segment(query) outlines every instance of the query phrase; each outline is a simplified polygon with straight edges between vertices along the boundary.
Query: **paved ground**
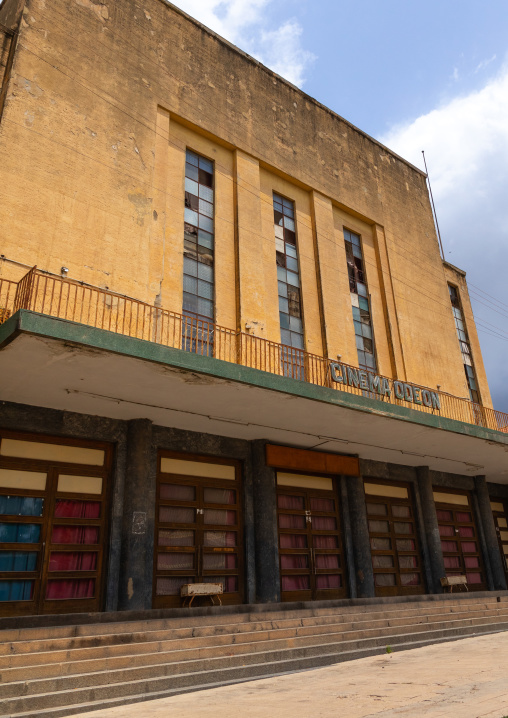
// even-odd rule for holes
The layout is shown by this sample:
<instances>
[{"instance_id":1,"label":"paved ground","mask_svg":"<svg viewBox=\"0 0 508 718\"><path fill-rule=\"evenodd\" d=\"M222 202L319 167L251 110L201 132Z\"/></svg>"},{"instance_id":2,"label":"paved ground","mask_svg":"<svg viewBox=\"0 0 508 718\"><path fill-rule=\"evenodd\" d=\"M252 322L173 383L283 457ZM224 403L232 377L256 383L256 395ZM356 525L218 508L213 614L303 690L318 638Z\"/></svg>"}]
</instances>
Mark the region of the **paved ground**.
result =
<instances>
[{"instance_id":1,"label":"paved ground","mask_svg":"<svg viewBox=\"0 0 508 718\"><path fill-rule=\"evenodd\" d=\"M324 668L199 692L79 715L90 718L166 718L170 716L188 718L335 718L470 718L508 718L508 632L490 636L464 639L455 642L357 660Z\"/></svg>"}]
</instances>

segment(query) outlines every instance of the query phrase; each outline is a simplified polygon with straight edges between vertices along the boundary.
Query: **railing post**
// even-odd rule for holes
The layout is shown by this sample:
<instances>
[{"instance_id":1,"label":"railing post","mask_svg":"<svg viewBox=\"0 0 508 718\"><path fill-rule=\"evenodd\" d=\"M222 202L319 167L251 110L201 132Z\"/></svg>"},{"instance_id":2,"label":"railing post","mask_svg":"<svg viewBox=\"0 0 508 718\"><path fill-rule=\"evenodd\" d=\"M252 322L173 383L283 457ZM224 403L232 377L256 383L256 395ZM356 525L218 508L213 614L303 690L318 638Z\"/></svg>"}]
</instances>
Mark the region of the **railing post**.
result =
<instances>
[{"instance_id":1,"label":"railing post","mask_svg":"<svg viewBox=\"0 0 508 718\"><path fill-rule=\"evenodd\" d=\"M13 314L20 309L30 309L31 303L34 280L36 270L36 266L28 271L26 275L22 278L18 284L14 301Z\"/></svg>"}]
</instances>

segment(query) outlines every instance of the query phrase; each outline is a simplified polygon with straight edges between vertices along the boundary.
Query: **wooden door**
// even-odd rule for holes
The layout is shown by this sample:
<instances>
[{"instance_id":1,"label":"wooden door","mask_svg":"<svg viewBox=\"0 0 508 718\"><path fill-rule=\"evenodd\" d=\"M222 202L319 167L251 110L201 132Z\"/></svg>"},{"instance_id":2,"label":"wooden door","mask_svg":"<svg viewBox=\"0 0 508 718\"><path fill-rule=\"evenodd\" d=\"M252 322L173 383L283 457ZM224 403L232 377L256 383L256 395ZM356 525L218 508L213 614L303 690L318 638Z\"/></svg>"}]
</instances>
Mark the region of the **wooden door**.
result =
<instances>
[{"instance_id":1,"label":"wooden door","mask_svg":"<svg viewBox=\"0 0 508 718\"><path fill-rule=\"evenodd\" d=\"M218 582L223 584L224 592L222 599L223 604L238 604L244 601L244 575L243 530L241 496L240 466L238 462L161 452L159 460L155 530L154 574L154 608L181 606L180 590L182 585L190 583Z\"/></svg>"},{"instance_id":2,"label":"wooden door","mask_svg":"<svg viewBox=\"0 0 508 718\"><path fill-rule=\"evenodd\" d=\"M365 483L366 505L376 596L387 596L422 594L425 590L414 506L410 485L405 483L395 483L370 480Z\"/></svg>"},{"instance_id":3,"label":"wooden door","mask_svg":"<svg viewBox=\"0 0 508 718\"><path fill-rule=\"evenodd\" d=\"M508 500L504 499L500 499L492 498L491 503L498 540L507 582L508 585Z\"/></svg>"},{"instance_id":4,"label":"wooden door","mask_svg":"<svg viewBox=\"0 0 508 718\"><path fill-rule=\"evenodd\" d=\"M441 543L446 574L447 576L466 575L469 590L487 590L485 574L474 516L469 493L465 491L434 488L434 497L441 539Z\"/></svg>"},{"instance_id":5,"label":"wooden door","mask_svg":"<svg viewBox=\"0 0 508 718\"><path fill-rule=\"evenodd\" d=\"M277 492L279 549L281 585L281 597L283 601L310 600L322 600L340 598L347 596L346 576L341 535L338 497L336 490L317 490L286 486L278 486ZM332 479L327 479L332 487Z\"/></svg>"},{"instance_id":6,"label":"wooden door","mask_svg":"<svg viewBox=\"0 0 508 718\"><path fill-rule=\"evenodd\" d=\"M102 606L105 548L107 535L107 493L111 451L107 445L84 442L72 442L50 437L15 435L5 431L0 438L0 615L100 611ZM92 462L83 466L82 460Z\"/></svg>"}]
</instances>

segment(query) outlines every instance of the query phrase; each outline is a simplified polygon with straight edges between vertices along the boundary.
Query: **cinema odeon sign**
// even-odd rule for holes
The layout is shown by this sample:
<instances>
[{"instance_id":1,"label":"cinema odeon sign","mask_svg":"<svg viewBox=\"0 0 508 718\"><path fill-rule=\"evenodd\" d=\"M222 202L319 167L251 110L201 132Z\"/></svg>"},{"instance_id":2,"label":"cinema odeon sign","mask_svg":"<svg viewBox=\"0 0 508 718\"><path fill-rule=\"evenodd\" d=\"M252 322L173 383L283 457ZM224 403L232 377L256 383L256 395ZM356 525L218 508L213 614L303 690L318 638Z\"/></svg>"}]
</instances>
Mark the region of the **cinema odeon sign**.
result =
<instances>
[{"instance_id":1,"label":"cinema odeon sign","mask_svg":"<svg viewBox=\"0 0 508 718\"><path fill-rule=\"evenodd\" d=\"M419 387L409 383L386 378L369 371L355 368L338 362L330 362L331 380L337 384L375 393L383 397L394 398L405 402L424 406L430 409L440 410L441 406L439 394L430 390Z\"/></svg>"}]
</instances>

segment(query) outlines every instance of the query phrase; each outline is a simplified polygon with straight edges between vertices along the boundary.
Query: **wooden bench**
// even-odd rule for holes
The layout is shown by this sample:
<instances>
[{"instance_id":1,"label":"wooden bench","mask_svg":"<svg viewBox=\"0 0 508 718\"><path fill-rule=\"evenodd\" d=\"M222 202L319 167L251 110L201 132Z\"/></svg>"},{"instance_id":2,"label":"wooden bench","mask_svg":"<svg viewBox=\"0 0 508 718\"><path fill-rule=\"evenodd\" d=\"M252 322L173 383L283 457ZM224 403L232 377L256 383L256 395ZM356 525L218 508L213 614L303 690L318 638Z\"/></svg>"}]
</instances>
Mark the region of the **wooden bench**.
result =
<instances>
[{"instance_id":1,"label":"wooden bench","mask_svg":"<svg viewBox=\"0 0 508 718\"><path fill-rule=\"evenodd\" d=\"M184 584L181 588L181 596L183 600L182 605L190 607L196 597L205 596L210 598L213 606L217 598L219 605L222 605L221 596L223 593L223 585L220 583L194 583L192 584Z\"/></svg>"},{"instance_id":2,"label":"wooden bench","mask_svg":"<svg viewBox=\"0 0 508 718\"><path fill-rule=\"evenodd\" d=\"M467 577L463 575L453 576L445 577L440 579L441 584L444 589L448 588L451 594L454 586L464 586L466 591L468 591L467 581Z\"/></svg>"}]
</instances>

